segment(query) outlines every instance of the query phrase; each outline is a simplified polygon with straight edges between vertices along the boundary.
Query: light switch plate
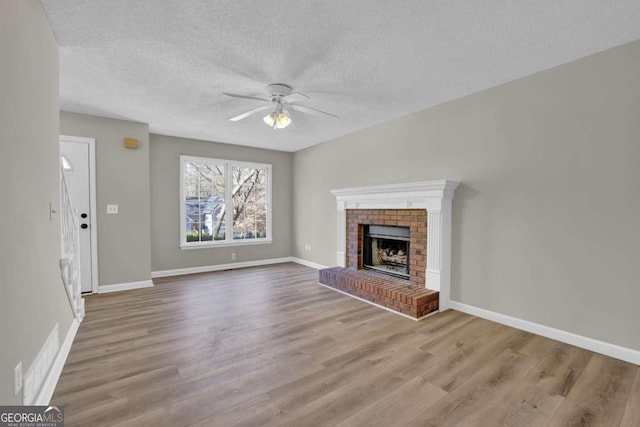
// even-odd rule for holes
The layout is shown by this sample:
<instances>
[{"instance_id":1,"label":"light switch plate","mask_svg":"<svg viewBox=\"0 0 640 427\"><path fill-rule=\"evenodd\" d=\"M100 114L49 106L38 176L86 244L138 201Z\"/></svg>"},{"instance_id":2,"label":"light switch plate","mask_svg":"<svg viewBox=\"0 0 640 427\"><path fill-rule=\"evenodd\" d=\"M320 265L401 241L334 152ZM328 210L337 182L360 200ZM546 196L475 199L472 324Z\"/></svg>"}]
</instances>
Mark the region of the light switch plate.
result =
<instances>
[{"instance_id":1,"label":"light switch plate","mask_svg":"<svg viewBox=\"0 0 640 427\"><path fill-rule=\"evenodd\" d=\"M107 207L107 214L118 214L118 205L116 204L108 204Z\"/></svg>"}]
</instances>

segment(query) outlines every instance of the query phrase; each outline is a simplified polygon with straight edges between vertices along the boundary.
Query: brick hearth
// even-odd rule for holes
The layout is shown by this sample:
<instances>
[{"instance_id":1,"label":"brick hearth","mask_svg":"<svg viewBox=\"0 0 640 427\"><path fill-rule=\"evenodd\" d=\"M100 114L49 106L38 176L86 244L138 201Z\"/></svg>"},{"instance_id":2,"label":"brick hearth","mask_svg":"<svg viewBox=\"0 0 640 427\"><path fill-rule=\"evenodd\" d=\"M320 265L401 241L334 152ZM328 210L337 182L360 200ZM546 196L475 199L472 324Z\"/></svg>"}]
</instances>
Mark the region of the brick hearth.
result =
<instances>
[{"instance_id":1,"label":"brick hearth","mask_svg":"<svg viewBox=\"0 0 640 427\"><path fill-rule=\"evenodd\" d=\"M339 290L416 319L419 319L432 312L438 310L439 292L430 290L416 285L407 286L407 281L372 272L339 267L335 267L320 270L320 284Z\"/></svg>"},{"instance_id":2,"label":"brick hearth","mask_svg":"<svg viewBox=\"0 0 640 427\"><path fill-rule=\"evenodd\" d=\"M346 214L346 245L345 262L346 268L338 267L320 270L320 283L417 319L438 310L439 292L426 289L425 280L427 253L427 211L423 209L347 209ZM409 279L400 279L363 269L363 240L364 228L368 225L401 226L410 228L409 269Z\"/></svg>"}]
</instances>

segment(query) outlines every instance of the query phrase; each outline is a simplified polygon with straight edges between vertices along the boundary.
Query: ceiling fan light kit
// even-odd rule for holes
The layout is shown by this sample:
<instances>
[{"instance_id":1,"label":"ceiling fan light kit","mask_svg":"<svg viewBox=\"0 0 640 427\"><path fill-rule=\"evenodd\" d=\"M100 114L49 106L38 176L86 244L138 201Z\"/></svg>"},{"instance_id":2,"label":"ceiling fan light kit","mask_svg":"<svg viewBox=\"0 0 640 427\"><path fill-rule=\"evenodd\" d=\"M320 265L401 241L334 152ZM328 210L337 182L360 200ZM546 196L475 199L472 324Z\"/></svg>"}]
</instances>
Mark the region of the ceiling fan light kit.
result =
<instances>
[{"instance_id":1,"label":"ceiling fan light kit","mask_svg":"<svg viewBox=\"0 0 640 427\"><path fill-rule=\"evenodd\" d=\"M329 116L335 118L339 118L336 115L326 112L294 102L296 98L303 98L310 99L310 97L300 92L294 92L292 86L281 83L274 83L266 87L268 98L261 98L253 96L229 93L222 93L228 97L255 100L270 103L271 105L257 107L228 119L231 121L238 121L257 113L268 109L273 108L272 112L263 117L263 121L274 130L279 129L284 129L292 123L291 114L283 107L288 107L297 111L308 114Z\"/></svg>"},{"instance_id":2,"label":"ceiling fan light kit","mask_svg":"<svg viewBox=\"0 0 640 427\"><path fill-rule=\"evenodd\" d=\"M274 129L283 129L290 125L292 121L287 111L285 110L278 113L274 112L269 113L263 120L266 124Z\"/></svg>"}]
</instances>

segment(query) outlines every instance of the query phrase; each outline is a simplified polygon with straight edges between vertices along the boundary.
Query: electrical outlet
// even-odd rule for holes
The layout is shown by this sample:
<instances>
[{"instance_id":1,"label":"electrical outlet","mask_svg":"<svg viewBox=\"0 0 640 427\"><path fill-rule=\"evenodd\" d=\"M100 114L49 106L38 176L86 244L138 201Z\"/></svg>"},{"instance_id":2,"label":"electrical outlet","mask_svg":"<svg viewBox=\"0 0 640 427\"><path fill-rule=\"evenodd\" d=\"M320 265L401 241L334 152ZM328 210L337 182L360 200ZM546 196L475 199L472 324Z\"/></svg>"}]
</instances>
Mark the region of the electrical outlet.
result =
<instances>
[{"instance_id":1,"label":"electrical outlet","mask_svg":"<svg viewBox=\"0 0 640 427\"><path fill-rule=\"evenodd\" d=\"M231 256L231 260L236 260L236 253L232 253Z\"/></svg>"},{"instance_id":2,"label":"electrical outlet","mask_svg":"<svg viewBox=\"0 0 640 427\"><path fill-rule=\"evenodd\" d=\"M108 204L107 207L107 214L118 214L118 212L119 208L117 204Z\"/></svg>"},{"instance_id":3,"label":"electrical outlet","mask_svg":"<svg viewBox=\"0 0 640 427\"><path fill-rule=\"evenodd\" d=\"M305 251L310 252L311 250L311 245L307 243L306 245L305 243Z\"/></svg>"},{"instance_id":4,"label":"electrical outlet","mask_svg":"<svg viewBox=\"0 0 640 427\"><path fill-rule=\"evenodd\" d=\"M22 387L23 378L22 377L22 364L20 361L17 366L14 369L14 395L17 395L20 391Z\"/></svg>"}]
</instances>

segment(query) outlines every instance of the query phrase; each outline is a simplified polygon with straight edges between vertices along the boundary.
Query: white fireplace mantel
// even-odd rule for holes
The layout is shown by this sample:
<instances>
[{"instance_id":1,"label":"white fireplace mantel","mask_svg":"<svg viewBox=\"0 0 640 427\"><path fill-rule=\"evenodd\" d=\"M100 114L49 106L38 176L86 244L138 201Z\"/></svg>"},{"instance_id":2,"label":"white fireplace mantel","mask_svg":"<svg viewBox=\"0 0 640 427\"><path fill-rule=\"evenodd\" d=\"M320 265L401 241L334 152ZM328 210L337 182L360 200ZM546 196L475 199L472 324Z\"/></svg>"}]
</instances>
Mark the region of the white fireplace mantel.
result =
<instances>
[{"instance_id":1,"label":"white fireplace mantel","mask_svg":"<svg viewBox=\"0 0 640 427\"><path fill-rule=\"evenodd\" d=\"M433 290L439 291L439 310L443 311L449 308L450 292L451 246L452 202L454 192L461 182L442 179L431 181L340 189L331 190L332 195L336 195L338 219L338 235L337 264L344 268L346 264L346 209L427 209L427 254L426 287Z\"/></svg>"}]
</instances>

